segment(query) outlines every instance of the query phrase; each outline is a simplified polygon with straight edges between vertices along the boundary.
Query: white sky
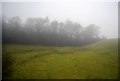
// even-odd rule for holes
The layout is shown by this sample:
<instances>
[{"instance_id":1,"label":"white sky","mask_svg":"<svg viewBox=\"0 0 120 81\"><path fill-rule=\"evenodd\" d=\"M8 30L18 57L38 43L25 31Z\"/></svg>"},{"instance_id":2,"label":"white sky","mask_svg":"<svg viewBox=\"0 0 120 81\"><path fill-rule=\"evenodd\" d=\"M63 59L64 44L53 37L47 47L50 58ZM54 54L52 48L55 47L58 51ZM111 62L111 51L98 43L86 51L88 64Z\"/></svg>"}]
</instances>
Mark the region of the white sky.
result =
<instances>
[{"instance_id":1,"label":"white sky","mask_svg":"<svg viewBox=\"0 0 120 81\"><path fill-rule=\"evenodd\" d=\"M33 0L29 0L29 1L33 1L32 2L29 2L26 0L23 1L27 1L27 2L22 2L24 3L19 2L15 2L15 0L11 0L15 3L7 2L9 3L2 3L3 16L4 15L6 15L8 17L18 16L23 19L27 18L28 17L41 17L46 18L44 17L48 16L50 20L54 20L55 19L59 21L63 21L63 22L67 19L69 19L75 22L79 22L82 26L86 26L90 24L95 24L99 26L100 26L101 34L109 38L117 38L118 36L118 5L117 1L119 0L92 0L90 3L90 0L83 0L85 1L79 0L60 0L36 0L33 2L34 1ZM7 0L3 0L3 2L9 1ZM35 2L36 1L36 4Z\"/></svg>"}]
</instances>

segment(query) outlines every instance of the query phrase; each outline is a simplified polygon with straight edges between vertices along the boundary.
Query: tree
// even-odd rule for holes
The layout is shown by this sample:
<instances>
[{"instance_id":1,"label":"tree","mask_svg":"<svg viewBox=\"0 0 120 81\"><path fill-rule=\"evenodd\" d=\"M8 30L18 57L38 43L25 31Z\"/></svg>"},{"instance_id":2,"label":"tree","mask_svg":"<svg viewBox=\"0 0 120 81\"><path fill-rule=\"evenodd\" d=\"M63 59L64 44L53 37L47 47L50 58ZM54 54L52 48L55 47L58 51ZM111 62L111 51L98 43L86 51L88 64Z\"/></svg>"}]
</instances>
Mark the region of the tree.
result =
<instances>
[{"instance_id":1,"label":"tree","mask_svg":"<svg viewBox=\"0 0 120 81\"><path fill-rule=\"evenodd\" d=\"M51 28L52 32L58 33L58 22L55 20L51 22Z\"/></svg>"},{"instance_id":2,"label":"tree","mask_svg":"<svg viewBox=\"0 0 120 81\"><path fill-rule=\"evenodd\" d=\"M72 20L68 20L65 22L59 22L55 20L54 21L50 21L48 17L44 18L38 17L40 18L28 18L23 24L22 19L21 20L18 16L8 19L4 18L2 23L3 27L3 37L4 43L16 43L32 44L49 45L56 45L60 46L71 45L77 46L75 45L83 45L98 41L100 38L99 33L99 27L93 24L86 26L88 27L83 27L78 23L70 21Z\"/></svg>"}]
</instances>

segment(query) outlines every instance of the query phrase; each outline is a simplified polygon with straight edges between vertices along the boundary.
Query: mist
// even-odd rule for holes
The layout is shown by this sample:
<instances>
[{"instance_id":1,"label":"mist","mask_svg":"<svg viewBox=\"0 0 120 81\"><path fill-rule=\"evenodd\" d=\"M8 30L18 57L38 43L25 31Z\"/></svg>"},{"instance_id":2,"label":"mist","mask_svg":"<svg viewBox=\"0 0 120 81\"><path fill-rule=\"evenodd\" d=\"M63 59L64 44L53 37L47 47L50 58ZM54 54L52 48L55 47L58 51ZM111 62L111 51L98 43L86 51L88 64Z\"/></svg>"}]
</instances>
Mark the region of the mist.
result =
<instances>
[{"instance_id":1,"label":"mist","mask_svg":"<svg viewBox=\"0 0 120 81\"><path fill-rule=\"evenodd\" d=\"M73 22L77 22L78 23L84 27L86 27L91 24L95 24L100 27L100 32L101 30L100 36L104 36L108 38L118 38L118 6L117 2L83 2L73 1L75 2L65 1L58 2L52 1L43 1L41 2L5 2L2 4L3 10L2 9L3 13L2 14L8 18L13 18L11 17L19 16L23 21L24 22L27 18L32 17L37 18L41 17L44 18L49 17L49 18L51 21L56 20L59 22L64 22L69 19Z\"/></svg>"},{"instance_id":2,"label":"mist","mask_svg":"<svg viewBox=\"0 0 120 81\"><path fill-rule=\"evenodd\" d=\"M119 50L118 43L118 25L120 25L118 22L118 12L120 12L120 3L114 2L118 0L39 0L37 3L32 0L22 0L19 2L12 0L14 2L4 2L0 3L0 26L1 24L0 30L2 31L0 35L1 39L0 41L2 44L0 49L2 53L0 57L2 64L0 68L4 68L0 72L2 75L3 80L10 79L118 79L118 54ZM8 0L3 0L6 1Z\"/></svg>"},{"instance_id":3,"label":"mist","mask_svg":"<svg viewBox=\"0 0 120 81\"><path fill-rule=\"evenodd\" d=\"M99 34L100 33L99 28L100 27L94 24L91 24L86 27L81 26L80 24L76 22L72 22L71 20L67 20L64 22L59 22L56 20L51 21L48 17L44 18L41 17L37 18L29 18L23 23L21 18L17 16L12 18L11 18L7 20L6 18L3 18L3 24L2 22L3 30L2 36L3 34L3 44L5 43L9 43L26 44L37 44L44 45L61 46L80 46L95 42L98 42L96 41L106 38L104 37L101 38Z\"/></svg>"}]
</instances>

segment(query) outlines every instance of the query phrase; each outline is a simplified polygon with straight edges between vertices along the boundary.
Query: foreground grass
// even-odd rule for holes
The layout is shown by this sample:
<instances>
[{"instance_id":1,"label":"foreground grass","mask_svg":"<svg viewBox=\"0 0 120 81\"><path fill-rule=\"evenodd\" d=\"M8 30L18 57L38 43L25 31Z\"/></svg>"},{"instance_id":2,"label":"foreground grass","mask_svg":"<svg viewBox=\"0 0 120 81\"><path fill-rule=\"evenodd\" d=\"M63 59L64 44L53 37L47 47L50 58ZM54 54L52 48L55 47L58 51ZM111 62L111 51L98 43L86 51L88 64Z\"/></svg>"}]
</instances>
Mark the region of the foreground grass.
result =
<instances>
[{"instance_id":1,"label":"foreground grass","mask_svg":"<svg viewBox=\"0 0 120 81\"><path fill-rule=\"evenodd\" d=\"M50 47L40 46L20 45L3 45L3 78L20 79L116 79L118 76L118 44L117 40L107 40L98 43L83 47Z\"/></svg>"}]
</instances>

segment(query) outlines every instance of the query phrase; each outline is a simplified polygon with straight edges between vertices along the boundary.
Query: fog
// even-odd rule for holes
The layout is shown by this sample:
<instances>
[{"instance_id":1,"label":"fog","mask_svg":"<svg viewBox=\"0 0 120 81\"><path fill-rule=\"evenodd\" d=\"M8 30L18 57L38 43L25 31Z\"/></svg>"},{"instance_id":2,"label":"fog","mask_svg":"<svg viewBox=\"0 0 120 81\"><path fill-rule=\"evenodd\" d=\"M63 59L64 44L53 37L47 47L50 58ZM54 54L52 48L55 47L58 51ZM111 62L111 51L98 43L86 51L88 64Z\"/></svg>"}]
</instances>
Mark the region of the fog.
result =
<instances>
[{"instance_id":1,"label":"fog","mask_svg":"<svg viewBox=\"0 0 120 81\"><path fill-rule=\"evenodd\" d=\"M90 24L95 24L99 26L100 27L101 35L103 35L107 37L108 38L117 38L118 36L118 3L116 2L87 2L71 1L65 0L67 1L45 1L47 0L43 1L43 0L40 2L11 2L3 3L2 9L3 13L3 16L5 16L9 18L16 16L18 16L24 20L29 17L42 17L44 18L49 17L50 20L56 20L64 22L65 20L69 19L74 22L77 22L84 27L88 26Z\"/></svg>"}]
</instances>

